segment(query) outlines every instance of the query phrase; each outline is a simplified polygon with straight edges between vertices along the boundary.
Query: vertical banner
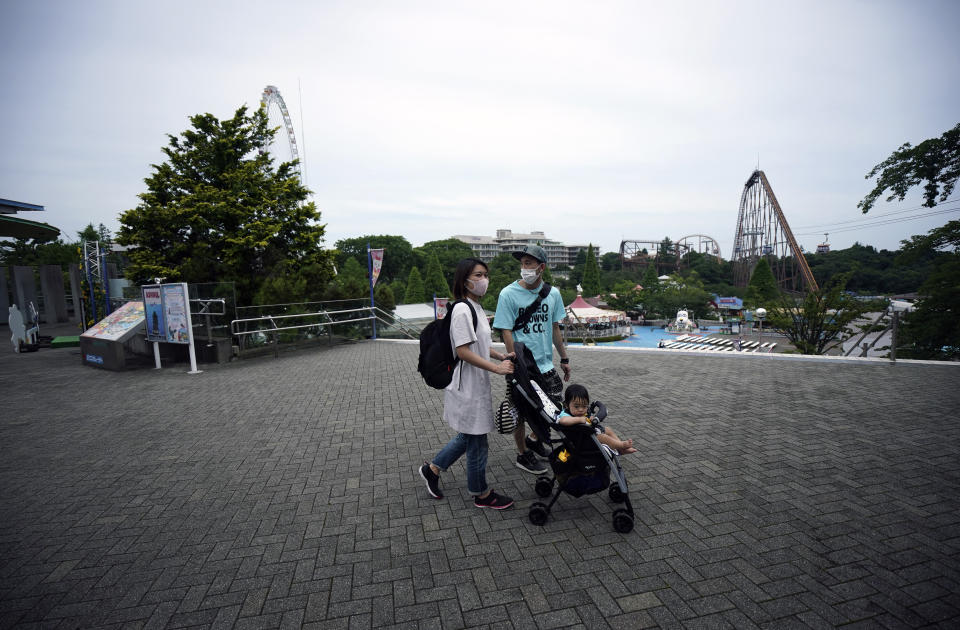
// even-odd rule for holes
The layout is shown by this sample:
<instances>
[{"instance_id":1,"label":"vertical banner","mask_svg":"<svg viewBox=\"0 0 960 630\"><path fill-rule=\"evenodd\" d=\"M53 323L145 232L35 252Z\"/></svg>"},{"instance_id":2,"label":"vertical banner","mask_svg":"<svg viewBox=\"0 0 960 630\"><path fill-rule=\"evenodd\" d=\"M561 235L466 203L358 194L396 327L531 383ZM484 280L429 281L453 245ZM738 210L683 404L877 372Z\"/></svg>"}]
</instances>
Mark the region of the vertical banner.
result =
<instances>
[{"instance_id":1,"label":"vertical banner","mask_svg":"<svg viewBox=\"0 0 960 630\"><path fill-rule=\"evenodd\" d=\"M370 254L372 269L371 275L372 281L372 285L375 285L378 279L382 265L384 253L384 249L370 249Z\"/></svg>"},{"instance_id":2,"label":"vertical banner","mask_svg":"<svg viewBox=\"0 0 960 630\"><path fill-rule=\"evenodd\" d=\"M190 342L189 315L187 296L187 287L185 283L162 285L162 302L166 327L165 332L165 341L169 343L177 343L186 344Z\"/></svg>"},{"instance_id":3,"label":"vertical banner","mask_svg":"<svg viewBox=\"0 0 960 630\"><path fill-rule=\"evenodd\" d=\"M374 296L374 288L375 278L373 268L373 251L379 251L379 261L382 265L383 250L372 250L368 241L367 245L368 261L368 276L369 284L370 306L370 313L372 328L372 338L377 339L376 324L376 318ZM377 275L379 275L379 266L377 270Z\"/></svg>"},{"instance_id":4,"label":"vertical banner","mask_svg":"<svg viewBox=\"0 0 960 630\"><path fill-rule=\"evenodd\" d=\"M162 299L161 285L143 285L142 290L144 308L146 331L146 337L148 341L157 342L166 341L166 327Z\"/></svg>"},{"instance_id":5,"label":"vertical banner","mask_svg":"<svg viewBox=\"0 0 960 630\"><path fill-rule=\"evenodd\" d=\"M443 297L440 298L434 297L434 303L435 319L442 319L445 317L449 300L449 298Z\"/></svg>"}]
</instances>

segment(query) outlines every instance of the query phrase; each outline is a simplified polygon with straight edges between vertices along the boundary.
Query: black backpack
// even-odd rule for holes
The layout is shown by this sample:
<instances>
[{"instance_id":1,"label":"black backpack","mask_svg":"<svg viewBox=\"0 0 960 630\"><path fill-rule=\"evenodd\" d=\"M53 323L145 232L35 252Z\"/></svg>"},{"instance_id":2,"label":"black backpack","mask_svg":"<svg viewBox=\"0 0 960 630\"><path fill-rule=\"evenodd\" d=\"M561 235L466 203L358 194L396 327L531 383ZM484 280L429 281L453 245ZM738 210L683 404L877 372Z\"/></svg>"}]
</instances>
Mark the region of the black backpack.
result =
<instances>
[{"instance_id":1,"label":"black backpack","mask_svg":"<svg viewBox=\"0 0 960 630\"><path fill-rule=\"evenodd\" d=\"M473 318L474 330L478 325L477 314L471 305L465 300L458 300L447 305L447 315L442 319L436 320L428 324L420 334L420 349L417 369L428 385L437 389L444 389L452 382L453 372L460 359L453 351L450 334L450 322L455 304L463 303L467 305Z\"/></svg>"}]
</instances>

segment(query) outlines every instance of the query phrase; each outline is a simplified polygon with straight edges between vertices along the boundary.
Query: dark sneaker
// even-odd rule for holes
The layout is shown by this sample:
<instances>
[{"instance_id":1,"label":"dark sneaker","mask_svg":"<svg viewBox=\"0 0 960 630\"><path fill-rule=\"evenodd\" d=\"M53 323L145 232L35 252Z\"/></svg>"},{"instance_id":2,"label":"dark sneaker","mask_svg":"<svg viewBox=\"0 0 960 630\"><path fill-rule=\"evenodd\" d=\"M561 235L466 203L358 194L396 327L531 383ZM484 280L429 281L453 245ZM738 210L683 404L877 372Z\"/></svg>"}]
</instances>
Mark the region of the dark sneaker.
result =
<instances>
[{"instance_id":1,"label":"dark sneaker","mask_svg":"<svg viewBox=\"0 0 960 630\"><path fill-rule=\"evenodd\" d=\"M546 467L536 456L532 451L528 450L517 456L516 466L522 470L530 473L539 475L546 472Z\"/></svg>"},{"instance_id":2,"label":"dark sneaker","mask_svg":"<svg viewBox=\"0 0 960 630\"><path fill-rule=\"evenodd\" d=\"M511 507L514 503L513 499L504 495L500 495L492 491L484 498L475 497L474 503L476 507L498 509L505 509Z\"/></svg>"},{"instance_id":3,"label":"dark sneaker","mask_svg":"<svg viewBox=\"0 0 960 630\"><path fill-rule=\"evenodd\" d=\"M432 470L429 463L425 462L419 469L420 476L425 480L428 491L430 495L437 499L443 498L443 494L439 487L440 476L435 473Z\"/></svg>"},{"instance_id":4,"label":"dark sneaker","mask_svg":"<svg viewBox=\"0 0 960 630\"><path fill-rule=\"evenodd\" d=\"M533 451L538 455L545 458L549 455L548 449L542 441L531 439L529 436L525 438L525 444L527 448Z\"/></svg>"}]
</instances>

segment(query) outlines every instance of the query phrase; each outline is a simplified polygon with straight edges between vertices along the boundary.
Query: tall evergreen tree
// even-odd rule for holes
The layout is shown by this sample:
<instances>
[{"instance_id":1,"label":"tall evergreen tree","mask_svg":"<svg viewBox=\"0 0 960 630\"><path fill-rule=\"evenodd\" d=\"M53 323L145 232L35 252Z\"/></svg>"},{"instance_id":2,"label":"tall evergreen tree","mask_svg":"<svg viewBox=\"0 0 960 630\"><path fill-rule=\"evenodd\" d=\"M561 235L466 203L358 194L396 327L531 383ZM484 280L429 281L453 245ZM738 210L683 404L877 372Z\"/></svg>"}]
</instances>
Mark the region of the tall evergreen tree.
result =
<instances>
[{"instance_id":1,"label":"tall evergreen tree","mask_svg":"<svg viewBox=\"0 0 960 630\"><path fill-rule=\"evenodd\" d=\"M780 297L780 291L769 264L765 258L761 258L754 269L747 287L745 302L752 307L761 307L772 303Z\"/></svg>"},{"instance_id":2,"label":"tall evergreen tree","mask_svg":"<svg viewBox=\"0 0 960 630\"><path fill-rule=\"evenodd\" d=\"M425 297L425 286L421 275L417 267L413 267L410 271L407 281L406 292L404 298L403 303L408 304L423 303L428 301Z\"/></svg>"},{"instance_id":3,"label":"tall evergreen tree","mask_svg":"<svg viewBox=\"0 0 960 630\"><path fill-rule=\"evenodd\" d=\"M591 297L599 294L600 290L600 271L592 243L588 245L584 267L582 285L584 294Z\"/></svg>"},{"instance_id":4,"label":"tall evergreen tree","mask_svg":"<svg viewBox=\"0 0 960 630\"><path fill-rule=\"evenodd\" d=\"M427 299L432 299L433 296L440 297L450 297L450 289L442 272L438 257L435 252L431 252L427 257L427 264L424 281L424 294Z\"/></svg>"},{"instance_id":5,"label":"tall evergreen tree","mask_svg":"<svg viewBox=\"0 0 960 630\"><path fill-rule=\"evenodd\" d=\"M282 278L321 293L332 273L332 253L321 248L326 226L319 223L320 215L290 162L276 166L266 151L276 132L269 127L266 111L262 108L248 115L245 107L239 108L231 119L220 120L209 113L190 117L191 127L177 136L169 135L169 146L162 148L167 161L153 167L153 173L145 179L147 191L139 195L140 205L121 214L117 242L132 246L126 276L137 283L160 276L172 281L201 282L234 281L239 303L249 303L265 281Z\"/></svg>"},{"instance_id":6,"label":"tall evergreen tree","mask_svg":"<svg viewBox=\"0 0 960 630\"><path fill-rule=\"evenodd\" d=\"M651 261L647 266L643 277L641 281L641 285L644 290L654 290L659 284L658 276L657 274L656 265Z\"/></svg>"}]
</instances>

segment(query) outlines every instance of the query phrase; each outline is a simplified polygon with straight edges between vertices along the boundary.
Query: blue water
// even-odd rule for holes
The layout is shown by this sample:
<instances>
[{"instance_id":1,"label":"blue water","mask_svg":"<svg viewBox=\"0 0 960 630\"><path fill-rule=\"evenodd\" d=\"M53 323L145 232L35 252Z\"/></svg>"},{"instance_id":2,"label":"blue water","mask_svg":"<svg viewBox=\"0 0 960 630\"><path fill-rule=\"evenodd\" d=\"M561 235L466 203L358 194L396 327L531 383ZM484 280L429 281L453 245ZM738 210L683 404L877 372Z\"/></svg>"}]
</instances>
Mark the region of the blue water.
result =
<instances>
[{"instance_id":1,"label":"blue water","mask_svg":"<svg viewBox=\"0 0 960 630\"><path fill-rule=\"evenodd\" d=\"M624 340L609 342L598 343L597 346L626 347L649 348L657 348L659 340L672 341L681 335L673 335L665 331L662 327L644 326L635 326L632 327L633 335ZM719 330L702 327L697 335L705 335ZM581 343L570 343L569 346L579 346L584 345Z\"/></svg>"}]
</instances>

